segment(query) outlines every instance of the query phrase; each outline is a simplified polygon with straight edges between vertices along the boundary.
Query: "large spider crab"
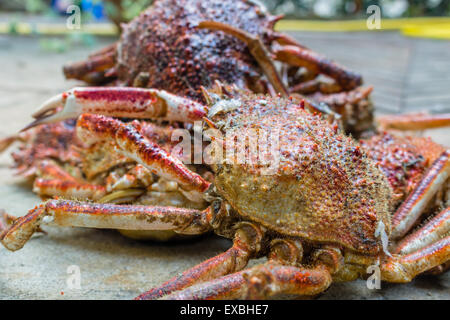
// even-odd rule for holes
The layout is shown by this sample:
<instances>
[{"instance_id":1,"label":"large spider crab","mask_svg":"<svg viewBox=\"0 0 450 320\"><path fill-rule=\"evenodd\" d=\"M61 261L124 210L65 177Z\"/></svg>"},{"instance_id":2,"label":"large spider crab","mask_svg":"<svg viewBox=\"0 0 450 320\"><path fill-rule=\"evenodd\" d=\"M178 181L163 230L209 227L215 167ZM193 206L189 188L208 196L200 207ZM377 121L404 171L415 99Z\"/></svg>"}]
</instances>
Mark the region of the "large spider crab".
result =
<instances>
[{"instance_id":1,"label":"large spider crab","mask_svg":"<svg viewBox=\"0 0 450 320\"><path fill-rule=\"evenodd\" d=\"M288 35L274 31L274 25L283 16L273 16L261 5L255 1L209 0L158 0L131 22L123 25L121 37L118 42L91 55L87 60L66 65L64 71L66 77L82 80L92 85L120 85L161 89L202 102L201 86L211 87L216 80L260 93L306 96L320 108L320 103L324 102L335 112L342 116L345 130L357 136L362 132L371 128L373 107L368 98L372 88L362 86L362 77L300 44Z\"/></svg>"},{"instance_id":2,"label":"large spider crab","mask_svg":"<svg viewBox=\"0 0 450 320\"><path fill-rule=\"evenodd\" d=\"M386 176L367 155L365 150L351 138L342 134L336 123L306 109L304 101L254 94L234 87L218 85L211 91L204 90L206 104L169 94L162 90L133 88L83 88L64 93L46 103L36 117L34 124L48 123L78 116L77 135L88 147L107 141L117 153L133 159L148 170L177 183L181 192L194 202L204 198L209 204L204 210L160 206L104 204L55 199L45 202L12 223L5 215L2 224L12 224L1 236L2 244L10 250L19 250L42 224L140 230L170 230L182 234L199 234L210 231L233 240L233 247L142 295L140 299L168 298L176 299L265 298L280 294L314 295L323 291L334 281L347 281L365 275L367 266L378 264L383 281L408 282L418 274L444 265L450 259L449 208L444 210L423 226L404 238L439 191L445 190L450 171L449 151L443 149L399 208L391 215L394 204L392 189ZM140 125L128 124L110 117L154 119L190 122L203 120L216 133L208 135L211 140L207 155L214 174L214 183L210 183L142 134ZM267 255L269 262L244 270L249 259ZM258 137L276 136L279 140L235 140L240 137L252 137L255 131ZM237 155L246 155L243 162ZM249 152L256 146L257 154Z\"/></svg>"}]
</instances>

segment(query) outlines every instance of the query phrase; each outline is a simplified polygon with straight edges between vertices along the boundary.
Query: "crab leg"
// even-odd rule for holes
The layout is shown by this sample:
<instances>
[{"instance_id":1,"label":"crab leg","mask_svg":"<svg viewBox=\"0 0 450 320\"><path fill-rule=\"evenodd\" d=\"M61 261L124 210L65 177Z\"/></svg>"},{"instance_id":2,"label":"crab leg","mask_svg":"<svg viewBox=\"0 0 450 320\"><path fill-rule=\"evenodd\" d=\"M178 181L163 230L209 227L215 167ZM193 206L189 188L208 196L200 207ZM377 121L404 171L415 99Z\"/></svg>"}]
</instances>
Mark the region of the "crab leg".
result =
<instances>
[{"instance_id":1,"label":"crab leg","mask_svg":"<svg viewBox=\"0 0 450 320\"><path fill-rule=\"evenodd\" d=\"M404 256L394 256L381 265L381 271L382 279L391 282L409 282L417 275L440 265L444 264L450 260L450 235L440 240L419 250Z\"/></svg>"},{"instance_id":2,"label":"crab leg","mask_svg":"<svg viewBox=\"0 0 450 320\"><path fill-rule=\"evenodd\" d=\"M189 99L180 97L162 90L122 87L89 87L85 88L75 88L69 91L53 97L44 103L33 115L36 120L22 130L25 130L40 124L56 122L67 119L75 118L84 113L90 113L116 117L143 119L157 119L171 121L176 121L191 122L202 119L207 114L207 110L205 106Z\"/></svg>"},{"instance_id":3,"label":"crab leg","mask_svg":"<svg viewBox=\"0 0 450 320\"><path fill-rule=\"evenodd\" d=\"M429 202L434 195L450 176L450 150L446 150L442 154L432 165L425 174L420 182L414 190L396 211L392 219L392 226L393 230L391 236L394 240L403 237L411 228L423 212Z\"/></svg>"},{"instance_id":4,"label":"crab leg","mask_svg":"<svg viewBox=\"0 0 450 320\"><path fill-rule=\"evenodd\" d=\"M9 229L2 234L0 240L7 249L14 251L22 248L38 227L42 224L61 226L118 229L139 230L171 230L183 234L201 234L211 229L208 221L209 207L203 211L171 207L161 207L134 205L125 205L103 204L61 200L50 200L29 211L27 215L17 219Z\"/></svg>"},{"instance_id":5,"label":"crab leg","mask_svg":"<svg viewBox=\"0 0 450 320\"><path fill-rule=\"evenodd\" d=\"M278 42L281 45L290 45L302 48L303 49L309 50L307 47L301 44L296 40L292 37L286 34L277 32L270 32L269 35L271 40L274 41Z\"/></svg>"},{"instance_id":6,"label":"crab leg","mask_svg":"<svg viewBox=\"0 0 450 320\"><path fill-rule=\"evenodd\" d=\"M320 266L313 269L309 269L292 266L286 266L275 263L268 262L268 263L256 266L250 269L231 274L218 279L196 285L164 297L165 299L181 300L240 299L251 298L256 299L269 298L278 294L314 295L324 291L331 284L332 280L330 273L324 266Z\"/></svg>"},{"instance_id":7,"label":"crab leg","mask_svg":"<svg viewBox=\"0 0 450 320\"><path fill-rule=\"evenodd\" d=\"M370 87L359 87L355 89L350 91L337 93L325 94L318 92L309 96L307 96L315 101L324 103L330 106L337 107L341 107L347 104L351 104L352 105L356 104L362 100L367 99L370 94L373 90L373 87L369 86Z\"/></svg>"},{"instance_id":8,"label":"crab leg","mask_svg":"<svg viewBox=\"0 0 450 320\"><path fill-rule=\"evenodd\" d=\"M202 201L201 194L209 187L210 183L205 180L199 175L189 170L179 159L172 156L160 147L143 136L140 133L135 127L126 125L122 122L108 117L90 114L83 114L79 119L77 123L77 132L79 137L88 144L92 144L98 141L112 139L116 144L120 153L138 162L151 171L169 180L177 182L184 191L191 192L189 195L185 193L192 201Z\"/></svg>"},{"instance_id":9,"label":"crab leg","mask_svg":"<svg viewBox=\"0 0 450 320\"><path fill-rule=\"evenodd\" d=\"M77 179L65 171L58 165L52 161L47 160L43 160L37 164L37 168L38 176L45 179L56 179L75 182L78 180Z\"/></svg>"},{"instance_id":10,"label":"crab leg","mask_svg":"<svg viewBox=\"0 0 450 320\"><path fill-rule=\"evenodd\" d=\"M6 213L5 210L1 209L0 210L0 236L1 238L1 234L10 227L17 218Z\"/></svg>"},{"instance_id":11,"label":"crab leg","mask_svg":"<svg viewBox=\"0 0 450 320\"><path fill-rule=\"evenodd\" d=\"M450 113L442 114L428 115L430 114L417 113L419 114L412 114L394 115L379 117L377 120L381 126L385 129L410 130L422 130L450 126Z\"/></svg>"},{"instance_id":12,"label":"crab leg","mask_svg":"<svg viewBox=\"0 0 450 320\"><path fill-rule=\"evenodd\" d=\"M277 92L282 94L282 95L287 97L288 93L276 69L270 54L259 37L250 34L242 30L238 29L226 24L214 21L204 21L199 23L198 27L201 28L213 30L218 30L224 32L233 36L246 43L252 55L261 67L264 73Z\"/></svg>"},{"instance_id":13,"label":"crab leg","mask_svg":"<svg viewBox=\"0 0 450 320\"><path fill-rule=\"evenodd\" d=\"M182 273L182 275L174 277L160 286L140 295L135 299L142 300L156 299L195 284L203 282L241 270L246 266L250 258L259 250L262 233L260 229L253 225L247 223L240 226L235 233L233 246L225 252L214 257Z\"/></svg>"},{"instance_id":14,"label":"crab leg","mask_svg":"<svg viewBox=\"0 0 450 320\"><path fill-rule=\"evenodd\" d=\"M450 206L438 214L423 227L418 230L401 241L397 246L395 252L401 254L408 254L433 243L444 237L450 233Z\"/></svg>"},{"instance_id":15,"label":"crab leg","mask_svg":"<svg viewBox=\"0 0 450 320\"><path fill-rule=\"evenodd\" d=\"M342 91L342 88L338 84L334 82L332 83L321 81L317 79L313 79L307 81L301 82L293 86L289 91L294 93L307 94L313 94L311 93L319 92L326 95L327 94L338 93Z\"/></svg>"},{"instance_id":16,"label":"crab leg","mask_svg":"<svg viewBox=\"0 0 450 320\"><path fill-rule=\"evenodd\" d=\"M112 50L105 48L109 50L106 50L90 56L87 60L73 63L68 65L64 66L63 70L64 74L67 79L76 79L88 82L89 83L93 83L97 82L92 80L91 74L97 74L104 75L104 72L115 66L115 50Z\"/></svg>"},{"instance_id":17,"label":"crab leg","mask_svg":"<svg viewBox=\"0 0 450 320\"><path fill-rule=\"evenodd\" d=\"M11 144L20 139L18 134L4 138L0 139L0 153L6 150Z\"/></svg>"},{"instance_id":18,"label":"crab leg","mask_svg":"<svg viewBox=\"0 0 450 320\"><path fill-rule=\"evenodd\" d=\"M104 186L67 180L53 179L49 179L37 178L34 182L33 188L33 192L34 192L42 196L59 196L67 198L88 199L96 201L102 198L106 193L106 189Z\"/></svg>"},{"instance_id":19,"label":"crab leg","mask_svg":"<svg viewBox=\"0 0 450 320\"><path fill-rule=\"evenodd\" d=\"M296 66L303 67L314 72L324 74L336 80L339 85L345 90L350 90L355 88L362 84L362 78L360 75L347 70L343 67L310 50L297 46L287 45L275 51L275 60L287 63Z\"/></svg>"}]
</instances>

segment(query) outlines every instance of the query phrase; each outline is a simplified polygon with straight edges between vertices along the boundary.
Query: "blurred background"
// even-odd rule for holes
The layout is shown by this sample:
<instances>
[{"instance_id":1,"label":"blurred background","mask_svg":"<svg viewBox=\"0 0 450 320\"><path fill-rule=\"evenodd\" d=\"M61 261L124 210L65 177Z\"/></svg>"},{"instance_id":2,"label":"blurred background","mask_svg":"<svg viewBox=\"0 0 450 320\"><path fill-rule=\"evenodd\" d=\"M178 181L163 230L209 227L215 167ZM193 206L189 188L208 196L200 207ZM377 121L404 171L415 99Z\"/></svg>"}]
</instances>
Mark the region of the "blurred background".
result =
<instances>
[{"instance_id":1,"label":"blurred background","mask_svg":"<svg viewBox=\"0 0 450 320\"><path fill-rule=\"evenodd\" d=\"M260 0L272 13L285 14L287 18L342 19L352 19L365 17L367 8L371 5L379 5L382 10L384 17L392 18L426 16L444 16L450 14L450 1L446 0ZM26 0L1 0L0 5L0 10L11 12L22 12L34 14L56 15L63 14L68 6L74 4L79 5L82 9L85 21L100 20L108 18L116 23L130 20L142 10L151 4L153 0L139 0L135 1L129 0Z\"/></svg>"},{"instance_id":2,"label":"blurred background","mask_svg":"<svg viewBox=\"0 0 450 320\"><path fill-rule=\"evenodd\" d=\"M383 21L381 29L386 30L400 30L403 35L450 39L450 22L447 18L450 14L450 0L295 0L259 0L272 14L283 14L287 20L278 23L278 29L282 30L297 31L305 30L312 31L367 31L366 20L369 15L371 6L376 5L380 8ZM11 34L66 35L64 41L48 40L41 41L42 49L57 51L64 51L69 48L71 43L93 45L95 35L112 36L120 34L120 23L126 22L130 20L151 4L154 0L0 0L0 34ZM81 10L81 19L82 31L74 32L66 27L66 20L74 12L66 9L73 5L78 6ZM435 28L438 22L440 27Z\"/></svg>"}]
</instances>

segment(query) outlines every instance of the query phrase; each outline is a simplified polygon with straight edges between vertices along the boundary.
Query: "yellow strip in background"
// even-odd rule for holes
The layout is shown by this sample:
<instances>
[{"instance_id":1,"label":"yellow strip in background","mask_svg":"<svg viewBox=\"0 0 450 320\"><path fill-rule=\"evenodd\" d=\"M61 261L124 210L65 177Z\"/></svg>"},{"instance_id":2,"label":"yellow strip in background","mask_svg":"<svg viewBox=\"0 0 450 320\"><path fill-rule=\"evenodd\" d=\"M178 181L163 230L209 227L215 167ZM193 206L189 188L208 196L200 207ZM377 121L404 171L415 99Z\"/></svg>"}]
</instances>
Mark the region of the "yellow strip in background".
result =
<instances>
[{"instance_id":1,"label":"yellow strip in background","mask_svg":"<svg viewBox=\"0 0 450 320\"><path fill-rule=\"evenodd\" d=\"M43 35L62 35L71 33L78 32L101 36L114 36L118 35L118 31L116 26L111 23L106 23L84 24L81 29L69 29L65 24L47 23L30 23L19 22L15 23L0 23L0 34L4 34L13 33L24 35L36 34Z\"/></svg>"},{"instance_id":2,"label":"yellow strip in background","mask_svg":"<svg viewBox=\"0 0 450 320\"><path fill-rule=\"evenodd\" d=\"M391 30L398 30L406 36L440 39L450 39L450 17L428 17L424 18L383 19L381 19L381 29L368 30L366 20L344 20L340 21L302 20L281 20L276 25L276 30L281 31L307 31L330 32L382 31ZM0 23L0 34L6 34L14 30L15 33L27 35L30 34L59 35L71 33L76 31L101 36L114 36L119 33L115 25L110 23L86 24L79 30L73 30L62 24L37 23L33 24L29 23L19 22L17 23Z\"/></svg>"},{"instance_id":3,"label":"yellow strip in background","mask_svg":"<svg viewBox=\"0 0 450 320\"><path fill-rule=\"evenodd\" d=\"M331 32L344 32L367 31L377 31L398 30L406 36L431 38L440 39L450 39L450 17L427 17L425 18L384 19L381 19L381 29L368 30L366 20L325 21L309 20L282 20L277 23L276 29L280 31L308 31Z\"/></svg>"}]
</instances>

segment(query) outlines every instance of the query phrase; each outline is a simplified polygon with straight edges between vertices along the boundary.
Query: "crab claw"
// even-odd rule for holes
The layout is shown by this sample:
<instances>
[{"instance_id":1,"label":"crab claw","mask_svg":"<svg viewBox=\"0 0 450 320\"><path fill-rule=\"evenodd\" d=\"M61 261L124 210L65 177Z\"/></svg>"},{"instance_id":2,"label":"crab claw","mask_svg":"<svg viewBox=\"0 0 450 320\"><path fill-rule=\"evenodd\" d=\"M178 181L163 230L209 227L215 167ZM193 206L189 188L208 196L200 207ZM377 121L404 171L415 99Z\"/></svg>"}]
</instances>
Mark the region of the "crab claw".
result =
<instances>
[{"instance_id":1,"label":"crab claw","mask_svg":"<svg viewBox=\"0 0 450 320\"><path fill-rule=\"evenodd\" d=\"M57 122L65 119L75 118L84 113L89 113L115 117L142 119L158 119L170 121L176 121L191 122L201 120L207 114L207 110L206 106L192 100L171 94L163 90L122 87L89 87L85 88L76 88L53 97L45 102L33 115L36 120L24 128L22 131L41 124Z\"/></svg>"},{"instance_id":2,"label":"crab claw","mask_svg":"<svg viewBox=\"0 0 450 320\"><path fill-rule=\"evenodd\" d=\"M64 105L64 94L59 94L49 99L40 106L37 111L32 114L32 117L36 119L36 120L29 124L21 130L21 132L29 129L38 125L46 123L52 123L71 118L74 118L78 116L75 110L72 110L74 106L71 103L67 106Z\"/></svg>"}]
</instances>

